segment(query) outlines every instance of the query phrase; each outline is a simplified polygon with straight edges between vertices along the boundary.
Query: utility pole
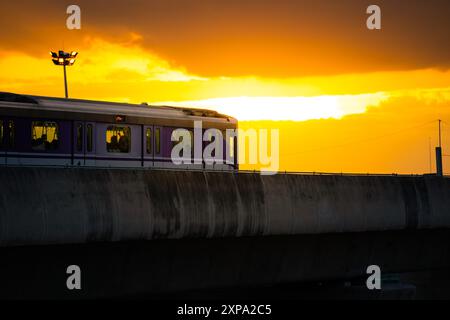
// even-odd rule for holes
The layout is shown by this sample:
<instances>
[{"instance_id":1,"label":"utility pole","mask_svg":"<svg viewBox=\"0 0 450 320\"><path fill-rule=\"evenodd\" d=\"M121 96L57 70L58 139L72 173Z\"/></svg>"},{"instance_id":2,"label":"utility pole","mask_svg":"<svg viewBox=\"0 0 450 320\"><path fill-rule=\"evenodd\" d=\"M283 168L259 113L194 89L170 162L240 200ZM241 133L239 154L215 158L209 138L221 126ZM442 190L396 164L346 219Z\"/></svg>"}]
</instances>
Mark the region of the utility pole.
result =
<instances>
[{"instance_id":1,"label":"utility pole","mask_svg":"<svg viewBox=\"0 0 450 320\"><path fill-rule=\"evenodd\" d=\"M442 149L441 130L441 121L439 118L438 122L439 126L439 139L438 137L439 144L437 148L436 146L436 172L437 176L443 176L442 159Z\"/></svg>"}]
</instances>

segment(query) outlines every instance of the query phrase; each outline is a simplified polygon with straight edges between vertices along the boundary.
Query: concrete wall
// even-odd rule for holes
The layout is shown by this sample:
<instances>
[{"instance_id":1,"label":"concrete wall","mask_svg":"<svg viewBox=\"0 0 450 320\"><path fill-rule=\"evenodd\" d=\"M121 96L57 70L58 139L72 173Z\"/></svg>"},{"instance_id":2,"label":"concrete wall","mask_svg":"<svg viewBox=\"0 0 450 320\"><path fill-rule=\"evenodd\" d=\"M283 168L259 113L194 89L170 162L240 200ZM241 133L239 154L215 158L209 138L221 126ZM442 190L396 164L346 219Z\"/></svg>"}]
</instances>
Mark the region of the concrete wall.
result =
<instances>
[{"instance_id":1,"label":"concrete wall","mask_svg":"<svg viewBox=\"0 0 450 320\"><path fill-rule=\"evenodd\" d=\"M280 235L312 234L434 228L448 228L450 224L450 179L437 177L284 175L262 176L258 174L236 173L100 169L24 168L1 167L0 172L0 246L134 240Z\"/></svg>"},{"instance_id":2,"label":"concrete wall","mask_svg":"<svg viewBox=\"0 0 450 320\"><path fill-rule=\"evenodd\" d=\"M298 300L300 288L295 284L319 281L325 284L329 281L359 278L363 287L368 276L366 272L367 266L374 264L380 266L383 275L430 270L450 269L450 232L443 230L384 231L380 232L319 234L311 235L279 236L202 239L165 240L58 245L0 247L0 299L45 299L114 297L173 298L184 301L197 297L193 291L202 290L206 299L237 300L246 288L254 287L262 295L248 294L247 299L278 299L283 298L273 285L287 284L291 287L290 291ZM67 290L67 266L74 264L81 268L81 290ZM232 289L226 296L212 289L216 288ZM428 285L441 287L443 282L436 278ZM311 299L309 287L306 299ZM340 298L344 291L335 296ZM367 288L363 294L368 294Z\"/></svg>"}]
</instances>

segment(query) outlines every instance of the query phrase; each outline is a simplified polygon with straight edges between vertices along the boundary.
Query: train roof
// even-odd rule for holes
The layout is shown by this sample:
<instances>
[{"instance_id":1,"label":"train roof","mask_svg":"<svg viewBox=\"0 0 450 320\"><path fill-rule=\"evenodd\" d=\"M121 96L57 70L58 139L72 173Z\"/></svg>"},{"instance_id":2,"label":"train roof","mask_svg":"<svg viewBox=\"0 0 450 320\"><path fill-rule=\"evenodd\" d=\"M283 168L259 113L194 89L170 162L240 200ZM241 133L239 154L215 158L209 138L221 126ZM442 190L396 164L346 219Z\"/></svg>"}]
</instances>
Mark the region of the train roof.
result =
<instances>
[{"instance_id":1,"label":"train roof","mask_svg":"<svg viewBox=\"0 0 450 320\"><path fill-rule=\"evenodd\" d=\"M188 108L169 106L160 106L150 105L146 103L138 104L121 103L113 102L79 99L38 96L5 92L0 92L0 104L6 102L14 103L15 107L30 108L35 107L44 110L54 111L77 112L101 114L119 114L129 116L148 117L171 118L199 118L209 118L209 120L222 121L233 123L238 121L234 118L211 110L196 108Z\"/></svg>"}]
</instances>

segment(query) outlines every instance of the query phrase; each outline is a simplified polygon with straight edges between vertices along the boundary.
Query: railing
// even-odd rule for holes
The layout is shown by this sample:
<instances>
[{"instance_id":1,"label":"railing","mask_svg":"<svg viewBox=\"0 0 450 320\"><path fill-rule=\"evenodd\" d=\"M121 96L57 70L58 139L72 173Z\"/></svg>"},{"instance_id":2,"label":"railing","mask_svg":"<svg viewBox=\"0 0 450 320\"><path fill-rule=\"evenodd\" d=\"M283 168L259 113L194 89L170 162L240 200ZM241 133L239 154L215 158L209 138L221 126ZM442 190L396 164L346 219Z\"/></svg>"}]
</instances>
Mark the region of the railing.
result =
<instances>
[{"instance_id":1,"label":"railing","mask_svg":"<svg viewBox=\"0 0 450 320\"><path fill-rule=\"evenodd\" d=\"M186 168L142 167L128 167L106 166L83 166L61 165L18 165L0 164L0 167L30 167L47 168L80 169L92 170L99 169L124 170L147 171L176 171L203 172L211 173L218 172L234 174L264 174L264 172L259 170L244 170L220 169L192 168L184 167ZM288 171L278 171L275 175L291 175L336 176L380 176L393 177L391 176L407 177L436 176L436 173L420 174L380 173L367 173L335 172L328 172ZM450 173L445 173L443 177L450 178Z\"/></svg>"}]
</instances>

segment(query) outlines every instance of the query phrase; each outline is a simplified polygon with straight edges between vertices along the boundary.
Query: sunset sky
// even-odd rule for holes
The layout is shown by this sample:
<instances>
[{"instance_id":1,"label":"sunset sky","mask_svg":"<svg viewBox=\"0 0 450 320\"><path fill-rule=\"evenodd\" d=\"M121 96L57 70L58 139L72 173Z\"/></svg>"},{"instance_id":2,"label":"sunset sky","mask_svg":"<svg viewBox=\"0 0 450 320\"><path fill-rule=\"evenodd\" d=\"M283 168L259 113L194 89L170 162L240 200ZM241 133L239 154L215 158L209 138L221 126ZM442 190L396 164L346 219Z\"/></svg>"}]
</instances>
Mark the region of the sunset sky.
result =
<instances>
[{"instance_id":1,"label":"sunset sky","mask_svg":"<svg viewBox=\"0 0 450 320\"><path fill-rule=\"evenodd\" d=\"M26 1L0 1L0 91L51 96L63 96L62 69L53 65L48 52L52 50L80 51L79 56L74 66L68 69L70 97L139 103L166 104L210 108L237 117L243 128L278 128L280 132L280 169L289 171L397 173L426 173L435 170L434 155L430 162L430 152L437 144L437 119L443 119L444 154L450 154L450 0L393 0L389 1L337 0L186 0L72 1L50 0ZM82 30L67 30L66 25L66 7L74 3L81 7ZM366 29L366 8L371 4L379 4L382 14L382 30ZM444 171L450 174L450 157L444 157Z\"/></svg>"}]
</instances>

